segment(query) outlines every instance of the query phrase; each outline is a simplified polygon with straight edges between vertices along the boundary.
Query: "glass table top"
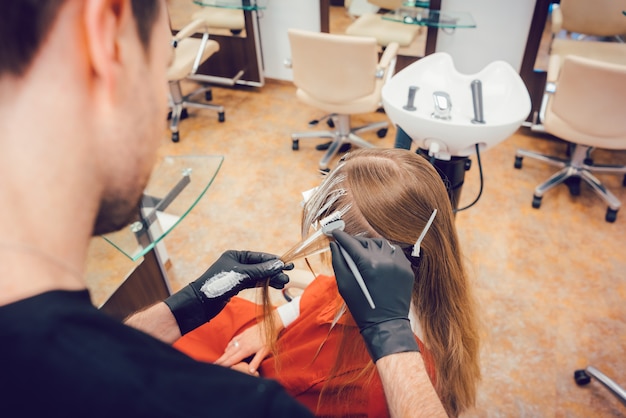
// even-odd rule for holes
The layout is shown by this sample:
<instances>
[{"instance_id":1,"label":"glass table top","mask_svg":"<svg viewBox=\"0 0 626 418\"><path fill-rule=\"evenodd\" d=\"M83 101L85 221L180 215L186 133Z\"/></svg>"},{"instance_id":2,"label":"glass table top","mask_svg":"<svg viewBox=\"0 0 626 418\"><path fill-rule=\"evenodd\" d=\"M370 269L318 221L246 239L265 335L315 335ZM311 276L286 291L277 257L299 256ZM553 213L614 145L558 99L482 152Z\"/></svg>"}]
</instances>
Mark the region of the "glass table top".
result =
<instances>
[{"instance_id":1,"label":"glass table top","mask_svg":"<svg viewBox=\"0 0 626 418\"><path fill-rule=\"evenodd\" d=\"M383 19L401 22L407 24L414 24L424 26L443 28L475 28L476 24L471 14L464 12L451 12L425 9L418 7L405 7L389 12L383 15Z\"/></svg>"},{"instance_id":2,"label":"glass table top","mask_svg":"<svg viewBox=\"0 0 626 418\"><path fill-rule=\"evenodd\" d=\"M257 10L266 9L268 0L193 0L193 3L203 6L224 8L244 10Z\"/></svg>"},{"instance_id":3,"label":"glass table top","mask_svg":"<svg viewBox=\"0 0 626 418\"><path fill-rule=\"evenodd\" d=\"M141 210L142 218L138 214L136 218L130 225L119 231L101 236L108 242L133 261L137 260L142 257L164 238L172 229L178 225L197 203L207 190L214 180L223 162L223 156L199 156L166 156L154 169L144 193Z\"/></svg>"}]
</instances>

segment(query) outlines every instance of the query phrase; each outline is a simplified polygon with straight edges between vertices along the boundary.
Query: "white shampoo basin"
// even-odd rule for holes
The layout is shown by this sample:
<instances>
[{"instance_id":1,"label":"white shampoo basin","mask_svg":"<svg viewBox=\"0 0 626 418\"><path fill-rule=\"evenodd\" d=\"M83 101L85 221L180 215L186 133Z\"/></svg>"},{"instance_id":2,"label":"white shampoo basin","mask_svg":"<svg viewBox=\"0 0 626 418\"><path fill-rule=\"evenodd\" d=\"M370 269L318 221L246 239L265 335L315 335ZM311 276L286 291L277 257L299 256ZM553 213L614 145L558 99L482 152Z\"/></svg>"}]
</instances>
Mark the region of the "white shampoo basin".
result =
<instances>
[{"instance_id":1,"label":"white shampoo basin","mask_svg":"<svg viewBox=\"0 0 626 418\"><path fill-rule=\"evenodd\" d=\"M475 144L479 144L480 151L485 150L506 139L516 131L527 118L531 109L531 101L526 87L520 76L506 61L493 61L478 73L469 75L462 74L457 71L449 54L441 52L432 54L420 59L397 73L383 86L382 97L384 108L391 121L403 129L420 148L430 150L436 158L446 160L453 156L469 156L475 152ZM449 95L451 104L450 120L433 118L434 109L433 92L442 91ZM471 85L473 80L480 80L482 84L483 112L484 124L473 123L474 113ZM414 103L415 111L405 110L410 86L417 86Z\"/></svg>"}]
</instances>

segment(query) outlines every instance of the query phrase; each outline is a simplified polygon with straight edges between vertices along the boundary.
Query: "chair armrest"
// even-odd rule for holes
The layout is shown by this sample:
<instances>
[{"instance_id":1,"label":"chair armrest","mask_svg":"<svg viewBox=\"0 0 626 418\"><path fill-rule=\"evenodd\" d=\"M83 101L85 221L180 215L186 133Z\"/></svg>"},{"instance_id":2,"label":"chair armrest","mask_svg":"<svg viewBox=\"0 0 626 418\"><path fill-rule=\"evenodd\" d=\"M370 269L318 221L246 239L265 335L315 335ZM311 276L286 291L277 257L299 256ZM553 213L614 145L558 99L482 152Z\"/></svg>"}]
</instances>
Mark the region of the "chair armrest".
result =
<instances>
[{"instance_id":1,"label":"chair armrest","mask_svg":"<svg viewBox=\"0 0 626 418\"><path fill-rule=\"evenodd\" d=\"M557 84L557 80L560 72L561 64L561 57L557 54L550 56L548 65L547 78L545 87L540 106L538 115L540 123L542 124L546 117L547 108L550 100L550 96L555 93Z\"/></svg>"},{"instance_id":2,"label":"chair armrest","mask_svg":"<svg viewBox=\"0 0 626 418\"><path fill-rule=\"evenodd\" d=\"M204 19L196 19L191 22L181 29L173 38L175 42L178 42L185 38L187 38L194 34L198 32L206 32L208 28L206 24Z\"/></svg>"},{"instance_id":3,"label":"chair armrest","mask_svg":"<svg viewBox=\"0 0 626 418\"><path fill-rule=\"evenodd\" d=\"M549 57L547 73L547 82L553 82L553 83L557 81L559 76L563 58L559 54L554 54Z\"/></svg>"},{"instance_id":4,"label":"chair armrest","mask_svg":"<svg viewBox=\"0 0 626 418\"><path fill-rule=\"evenodd\" d=\"M380 68L386 70L394 58L396 57L399 47L398 43L392 42L387 45L379 61L378 66Z\"/></svg>"},{"instance_id":5,"label":"chair armrest","mask_svg":"<svg viewBox=\"0 0 626 418\"><path fill-rule=\"evenodd\" d=\"M559 4L553 4L552 6L551 19L551 30L552 34L556 34L560 32L562 28L563 21L563 17Z\"/></svg>"}]
</instances>

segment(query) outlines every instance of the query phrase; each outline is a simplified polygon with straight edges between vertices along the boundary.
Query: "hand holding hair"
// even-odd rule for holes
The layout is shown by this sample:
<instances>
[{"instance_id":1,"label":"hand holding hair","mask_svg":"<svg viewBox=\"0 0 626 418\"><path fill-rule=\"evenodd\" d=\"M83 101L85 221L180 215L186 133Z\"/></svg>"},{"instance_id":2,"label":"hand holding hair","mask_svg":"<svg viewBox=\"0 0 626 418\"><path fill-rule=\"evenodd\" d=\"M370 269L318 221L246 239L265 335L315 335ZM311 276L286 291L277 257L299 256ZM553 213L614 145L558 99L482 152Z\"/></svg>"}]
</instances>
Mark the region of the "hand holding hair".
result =
<instances>
[{"instance_id":1,"label":"hand holding hair","mask_svg":"<svg viewBox=\"0 0 626 418\"><path fill-rule=\"evenodd\" d=\"M269 278L269 285L281 290L290 279L282 270L290 270L294 267L292 263L285 265L276 255L259 252L229 250L223 253L217 261L203 274L199 278L168 298L164 301L170 309L176 319L182 335L209 321L219 313L232 297L244 289L256 287Z\"/></svg>"},{"instance_id":2,"label":"hand holding hair","mask_svg":"<svg viewBox=\"0 0 626 418\"><path fill-rule=\"evenodd\" d=\"M400 248L392 246L387 240L358 237L353 237L341 230L335 230L331 233L337 242L331 242L332 262L335 273L339 291L356 322L370 354L374 362L385 356L400 352L419 351L408 317L410 306L414 277L411 265ZM375 305L375 309L372 309L356 280L340 250L339 245L352 257L363 278Z\"/></svg>"}]
</instances>

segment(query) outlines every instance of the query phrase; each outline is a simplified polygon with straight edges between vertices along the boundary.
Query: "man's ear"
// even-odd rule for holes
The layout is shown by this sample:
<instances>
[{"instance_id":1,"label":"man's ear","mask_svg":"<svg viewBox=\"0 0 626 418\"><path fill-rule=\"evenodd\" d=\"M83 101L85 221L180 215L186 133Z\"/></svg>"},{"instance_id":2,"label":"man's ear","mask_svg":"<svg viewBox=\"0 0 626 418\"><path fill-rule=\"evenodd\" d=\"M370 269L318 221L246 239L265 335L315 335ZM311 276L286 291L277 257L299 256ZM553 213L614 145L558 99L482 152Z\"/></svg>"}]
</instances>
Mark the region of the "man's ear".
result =
<instances>
[{"instance_id":1,"label":"man's ear","mask_svg":"<svg viewBox=\"0 0 626 418\"><path fill-rule=\"evenodd\" d=\"M132 13L130 0L84 0L85 46L91 68L92 75L96 78L96 82L103 83L103 87L110 92L114 89L119 75L122 56L120 49L120 44L128 30L127 25L132 24Z\"/></svg>"}]
</instances>

